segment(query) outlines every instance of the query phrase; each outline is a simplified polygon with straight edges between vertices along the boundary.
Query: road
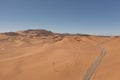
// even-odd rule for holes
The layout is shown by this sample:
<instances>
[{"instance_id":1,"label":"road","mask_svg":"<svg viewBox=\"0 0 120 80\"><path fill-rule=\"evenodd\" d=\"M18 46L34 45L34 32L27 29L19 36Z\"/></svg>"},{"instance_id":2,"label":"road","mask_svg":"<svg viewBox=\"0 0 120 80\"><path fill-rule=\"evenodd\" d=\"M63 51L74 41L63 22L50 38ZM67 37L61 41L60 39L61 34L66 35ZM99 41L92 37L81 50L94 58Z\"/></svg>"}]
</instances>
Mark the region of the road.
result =
<instances>
[{"instance_id":1,"label":"road","mask_svg":"<svg viewBox=\"0 0 120 80\"><path fill-rule=\"evenodd\" d=\"M99 44L97 44L96 46L100 51L101 49L101 54L99 55L97 59L89 68L83 78L83 80L91 80L92 75L94 74L97 68L102 60L106 54L105 48L104 50L102 47L101 48Z\"/></svg>"}]
</instances>

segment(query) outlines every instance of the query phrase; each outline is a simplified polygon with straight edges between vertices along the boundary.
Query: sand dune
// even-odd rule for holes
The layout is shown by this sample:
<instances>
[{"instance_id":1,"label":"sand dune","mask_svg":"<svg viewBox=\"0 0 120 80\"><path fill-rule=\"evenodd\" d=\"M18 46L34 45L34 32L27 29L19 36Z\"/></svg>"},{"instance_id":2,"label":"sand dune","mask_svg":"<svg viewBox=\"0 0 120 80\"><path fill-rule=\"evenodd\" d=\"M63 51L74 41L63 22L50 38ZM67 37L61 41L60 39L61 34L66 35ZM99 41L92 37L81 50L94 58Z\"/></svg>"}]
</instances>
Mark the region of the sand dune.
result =
<instances>
[{"instance_id":1,"label":"sand dune","mask_svg":"<svg viewBox=\"0 0 120 80\"><path fill-rule=\"evenodd\" d=\"M119 69L120 65L120 60L119 55L120 49L119 37L111 37L113 38L107 37L96 36L76 35L66 35L55 33L49 32L51 31L41 30L29 30L25 31L21 31L10 33L1 33L0 36L0 80L83 80L83 77L86 73L89 68L96 60L101 53L101 50L96 47L96 44L102 43L101 46L102 47L107 51L107 53L98 67L96 72L93 75L91 80L118 80L120 79L119 75L120 73Z\"/></svg>"}]
</instances>

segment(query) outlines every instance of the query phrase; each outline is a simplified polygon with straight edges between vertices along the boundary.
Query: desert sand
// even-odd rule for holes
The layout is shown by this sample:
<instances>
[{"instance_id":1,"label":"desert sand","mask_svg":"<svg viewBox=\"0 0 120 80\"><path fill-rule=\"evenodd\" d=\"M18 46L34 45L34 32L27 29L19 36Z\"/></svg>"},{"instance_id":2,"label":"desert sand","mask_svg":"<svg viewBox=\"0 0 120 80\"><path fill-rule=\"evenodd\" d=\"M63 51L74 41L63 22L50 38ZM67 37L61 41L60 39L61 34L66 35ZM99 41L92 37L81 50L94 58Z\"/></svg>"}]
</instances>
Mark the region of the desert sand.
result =
<instances>
[{"instance_id":1,"label":"desert sand","mask_svg":"<svg viewBox=\"0 0 120 80\"><path fill-rule=\"evenodd\" d=\"M120 64L120 56L119 51L120 53L120 37L119 37L97 36L77 34L64 34L54 33L50 31L42 30L28 30L24 31L10 32L4 33L0 33L0 80L116 80L120 80L120 68L119 70ZM91 76L90 79L86 79L84 78L87 73L92 65L94 64L100 55L101 55L102 51L100 48L104 49L106 52L105 56L104 56L100 62L96 67L97 67ZM96 46L98 45L99 47Z\"/></svg>"}]
</instances>

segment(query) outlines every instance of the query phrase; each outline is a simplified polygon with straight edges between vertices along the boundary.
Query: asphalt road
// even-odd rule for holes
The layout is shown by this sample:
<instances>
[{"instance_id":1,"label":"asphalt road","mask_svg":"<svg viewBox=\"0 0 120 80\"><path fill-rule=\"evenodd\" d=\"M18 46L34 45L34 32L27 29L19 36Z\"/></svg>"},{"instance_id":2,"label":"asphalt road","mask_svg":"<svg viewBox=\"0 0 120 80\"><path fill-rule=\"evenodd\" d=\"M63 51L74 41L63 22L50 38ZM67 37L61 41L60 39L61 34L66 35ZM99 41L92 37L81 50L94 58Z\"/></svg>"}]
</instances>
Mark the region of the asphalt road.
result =
<instances>
[{"instance_id":1,"label":"asphalt road","mask_svg":"<svg viewBox=\"0 0 120 80\"><path fill-rule=\"evenodd\" d=\"M97 59L89 68L83 78L83 80L91 80L92 75L94 74L97 68L102 60L106 54L105 48L104 50L102 47L101 48L99 44L97 44L96 46L100 51L101 49L101 54L99 55Z\"/></svg>"}]
</instances>

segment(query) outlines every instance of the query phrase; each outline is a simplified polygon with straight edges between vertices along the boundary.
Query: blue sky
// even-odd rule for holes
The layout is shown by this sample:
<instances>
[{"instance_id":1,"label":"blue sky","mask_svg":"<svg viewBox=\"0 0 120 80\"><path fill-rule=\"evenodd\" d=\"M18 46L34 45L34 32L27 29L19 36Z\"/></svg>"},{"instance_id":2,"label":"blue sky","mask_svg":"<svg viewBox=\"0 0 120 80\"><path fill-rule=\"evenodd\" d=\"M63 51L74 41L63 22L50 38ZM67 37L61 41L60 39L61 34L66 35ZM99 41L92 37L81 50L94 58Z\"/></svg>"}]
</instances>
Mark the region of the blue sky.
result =
<instances>
[{"instance_id":1,"label":"blue sky","mask_svg":"<svg viewBox=\"0 0 120 80\"><path fill-rule=\"evenodd\" d=\"M120 0L0 0L0 32L11 31L21 30L26 29L43 29L52 30L50 31L65 33L63 32L76 33L81 33L105 35L120 35Z\"/></svg>"}]
</instances>

